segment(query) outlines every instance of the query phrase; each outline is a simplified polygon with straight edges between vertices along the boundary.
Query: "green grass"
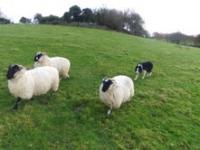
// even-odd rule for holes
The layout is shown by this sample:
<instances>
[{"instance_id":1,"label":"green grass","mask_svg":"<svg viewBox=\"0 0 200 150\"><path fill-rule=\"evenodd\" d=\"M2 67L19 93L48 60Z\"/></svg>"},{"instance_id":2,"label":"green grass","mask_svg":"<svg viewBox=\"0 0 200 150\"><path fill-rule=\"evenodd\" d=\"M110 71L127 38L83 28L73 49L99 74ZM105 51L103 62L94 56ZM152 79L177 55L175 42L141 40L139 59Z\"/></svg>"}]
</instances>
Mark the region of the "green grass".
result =
<instances>
[{"instance_id":1,"label":"green grass","mask_svg":"<svg viewBox=\"0 0 200 150\"><path fill-rule=\"evenodd\" d=\"M175 45L158 41L136 37L120 33L115 32L92 29L58 26L34 25L0 25L0 122L0 149L16 150L29 149L95 149L160 149L200 149L200 103L199 99L200 95L200 79L199 75L200 69L200 49ZM33 101L22 102L18 111L14 112L10 110L16 100L9 92L7 86L6 74L8 65L15 63L23 65L27 67L32 67L34 53L39 50L46 51L51 57L56 55L69 58L72 64L71 66L70 79L61 81L58 92L35 97ZM99 101L98 90L102 78L106 76L111 77L120 74L124 74L134 78L133 69L137 63L145 60L151 60L155 66L152 77L134 82L135 86L135 96L132 101L124 105L118 110L114 110L111 117L106 116L107 108Z\"/></svg>"}]
</instances>

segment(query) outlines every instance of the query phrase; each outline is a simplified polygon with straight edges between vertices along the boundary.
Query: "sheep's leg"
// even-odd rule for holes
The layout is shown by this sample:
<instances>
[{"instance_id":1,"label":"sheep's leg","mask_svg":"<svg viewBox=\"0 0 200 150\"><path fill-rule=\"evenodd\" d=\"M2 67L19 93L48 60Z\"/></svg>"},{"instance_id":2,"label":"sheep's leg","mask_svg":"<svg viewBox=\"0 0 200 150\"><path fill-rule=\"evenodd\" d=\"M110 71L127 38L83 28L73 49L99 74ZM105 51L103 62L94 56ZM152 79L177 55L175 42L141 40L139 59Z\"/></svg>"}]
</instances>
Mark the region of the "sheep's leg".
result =
<instances>
[{"instance_id":1,"label":"sheep's leg","mask_svg":"<svg viewBox=\"0 0 200 150\"><path fill-rule=\"evenodd\" d=\"M65 70L62 77L65 79L70 78L70 77L68 73L69 72L65 72Z\"/></svg>"},{"instance_id":2,"label":"sheep's leg","mask_svg":"<svg viewBox=\"0 0 200 150\"><path fill-rule=\"evenodd\" d=\"M144 71L142 79L144 79L146 75L147 71L144 70L143 73Z\"/></svg>"},{"instance_id":3,"label":"sheep's leg","mask_svg":"<svg viewBox=\"0 0 200 150\"><path fill-rule=\"evenodd\" d=\"M18 108L19 103L21 102L21 98L18 97L14 106L13 105L13 110L17 110Z\"/></svg>"},{"instance_id":4,"label":"sheep's leg","mask_svg":"<svg viewBox=\"0 0 200 150\"><path fill-rule=\"evenodd\" d=\"M139 76L139 74L135 74L137 75L135 76L134 80L137 80Z\"/></svg>"},{"instance_id":5,"label":"sheep's leg","mask_svg":"<svg viewBox=\"0 0 200 150\"><path fill-rule=\"evenodd\" d=\"M110 114L111 116L112 110L112 109L109 109L107 112L108 117Z\"/></svg>"},{"instance_id":6,"label":"sheep's leg","mask_svg":"<svg viewBox=\"0 0 200 150\"><path fill-rule=\"evenodd\" d=\"M61 78L66 79L70 78L69 77L69 75L67 74L62 76L61 77Z\"/></svg>"},{"instance_id":7,"label":"sheep's leg","mask_svg":"<svg viewBox=\"0 0 200 150\"><path fill-rule=\"evenodd\" d=\"M55 92L58 90L59 86L60 79L56 80L52 85L51 90Z\"/></svg>"},{"instance_id":8,"label":"sheep's leg","mask_svg":"<svg viewBox=\"0 0 200 150\"><path fill-rule=\"evenodd\" d=\"M67 73L66 78L70 78L69 73L68 75Z\"/></svg>"},{"instance_id":9,"label":"sheep's leg","mask_svg":"<svg viewBox=\"0 0 200 150\"><path fill-rule=\"evenodd\" d=\"M112 105L109 110L108 109L107 114L108 116L111 115L112 111Z\"/></svg>"}]
</instances>

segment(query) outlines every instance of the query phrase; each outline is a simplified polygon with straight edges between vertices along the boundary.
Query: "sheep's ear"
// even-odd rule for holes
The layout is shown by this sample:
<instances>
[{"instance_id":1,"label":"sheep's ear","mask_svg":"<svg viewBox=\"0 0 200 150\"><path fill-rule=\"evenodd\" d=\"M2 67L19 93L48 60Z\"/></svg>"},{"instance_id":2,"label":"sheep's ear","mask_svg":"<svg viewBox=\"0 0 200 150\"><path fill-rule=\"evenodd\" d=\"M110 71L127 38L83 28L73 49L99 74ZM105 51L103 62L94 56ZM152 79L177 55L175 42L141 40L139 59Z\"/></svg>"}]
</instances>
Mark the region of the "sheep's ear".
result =
<instances>
[{"instance_id":1,"label":"sheep's ear","mask_svg":"<svg viewBox=\"0 0 200 150\"><path fill-rule=\"evenodd\" d=\"M47 53L46 52L42 52L43 55L47 55Z\"/></svg>"},{"instance_id":2,"label":"sheep's ear","mask_svg":"<svg viewBox=\"0 0 200 150\"><path fill-rule=\"evenodd\" d=\"M106 78L107 79L106 75L102 80L102 82L105 82Z\"/></svg>"},{"instance_id":3,"label":"sheep's ear","mask_svg":"<svg viewBox=\"0 0 200 150\"><path fill-rule=\"evenodd\" d=\"M25 67L21 65L17 65L20 70L23 69L27 69Z\"/></svg>"},{"instance_id":4,"label":"sheep's ear","mask_svg":"<svg viewBox=\"0 0 200 150\"><path fill-rule=\"evenodd\" d=\"M10 68L11 68L15 65L12 64L7 67Z\"/></svg>"},{"instance_id":5,"label":"sheep's ear","mask_svg":"<svg viewBox=\"0 0 200 150\"><path fill-rule=\"evenodd\" d=\"M37 56L41 55L42 57L43 53L44 52L39 51L34 55Z\"/></svg>"},{"instance_id":6,"label":"sheep's ear","mask_svg":"<svg viewBox=\"0 0 200 150\"><path fill-rule=\"evenodd\" d=\"M116 85L116 81L113 79L111 79L112 83L115 85Z\"/></svg>"},{"instance_id":7,"label":"sheep's ear","mask_svg":"<svg viewBox=\"0 0 200 150\"><path fill-rule=\"evenodd\" d=\"M41 54L42 52L41 51L37 51L36 54L37 55Z\"/></svg>"},{"instance_id":8,"label":"sheep's ear","mask_svg":"<svg viewBox=\"0 0 200 150\"><path fill-rule=\"evenodd\" d=\"M14 69L20 70L24 68L22 65L14 64L10 65L9 64L9 69L16 68Z\"/></svg>"}]
</instances>

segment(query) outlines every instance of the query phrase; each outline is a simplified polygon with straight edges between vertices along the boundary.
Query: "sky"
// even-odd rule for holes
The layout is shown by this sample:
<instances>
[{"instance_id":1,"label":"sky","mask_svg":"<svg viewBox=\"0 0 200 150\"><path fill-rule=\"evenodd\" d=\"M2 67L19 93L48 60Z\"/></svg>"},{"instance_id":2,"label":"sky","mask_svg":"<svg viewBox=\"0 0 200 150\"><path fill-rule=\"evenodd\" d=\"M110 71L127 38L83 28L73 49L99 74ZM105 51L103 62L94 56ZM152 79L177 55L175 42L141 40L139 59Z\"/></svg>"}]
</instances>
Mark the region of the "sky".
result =
<instances>
[{"instance_id":1,"label":"sky","mask_svg":"<svg viewBox=\"0 0 200 150\"><path fill-rule=\"evenodd\" d=\"M145 23L144 27L151 33L156 32L166 33L179 32L190 35L195 35L200 34L200 17L199 19L200 11L199 7L200 5L200 0L0 0L0 9L6 16L8 18L17 23L22 16L32 18L36 13L40 13L44 16L51 15L63 16L64 12L68 11L71 6L75 4L82 8L88 7L93 9L103 7L110 8L114 8L120 10L124 10L128 9L133 10L138 13L143 19Z\"/></svg>"}]
</instances>

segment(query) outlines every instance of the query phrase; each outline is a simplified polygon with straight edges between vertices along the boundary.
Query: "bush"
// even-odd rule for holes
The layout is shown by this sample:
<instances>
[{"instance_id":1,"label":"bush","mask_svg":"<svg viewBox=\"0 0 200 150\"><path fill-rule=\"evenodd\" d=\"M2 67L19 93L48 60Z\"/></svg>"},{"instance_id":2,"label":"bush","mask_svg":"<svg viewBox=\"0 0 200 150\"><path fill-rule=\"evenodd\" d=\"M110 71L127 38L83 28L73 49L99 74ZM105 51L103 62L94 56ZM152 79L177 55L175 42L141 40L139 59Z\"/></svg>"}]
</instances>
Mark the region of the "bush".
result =
<instances>
[{"instance_id":1,"label":"bush","mask_svg":"<svg viewBox=\"0 0 200 150\"><path fill-rule=\"evenodd\" d=\"M8 19L0 17L0 24L10 24L12 22Z\"/></svg>"},{"instance_id":2,"label":"bush","mask_svg":"<svg viewBox=\"0 0 200 150\"><path fill-rule=\"evenodd\" d=\"M51 15L50 16L42 17L40 21L41 24L61 24L62 21L60 20L62 19L57 16Z\"/></svg>"}]
</instances>

